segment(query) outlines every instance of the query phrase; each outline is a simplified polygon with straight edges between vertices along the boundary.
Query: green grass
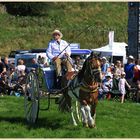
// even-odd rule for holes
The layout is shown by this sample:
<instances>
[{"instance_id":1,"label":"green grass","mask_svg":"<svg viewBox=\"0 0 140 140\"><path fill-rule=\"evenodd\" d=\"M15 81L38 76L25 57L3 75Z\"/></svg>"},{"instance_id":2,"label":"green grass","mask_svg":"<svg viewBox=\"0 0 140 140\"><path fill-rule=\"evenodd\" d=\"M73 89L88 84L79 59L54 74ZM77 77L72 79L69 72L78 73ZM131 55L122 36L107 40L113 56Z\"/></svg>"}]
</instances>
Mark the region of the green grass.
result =
<instances>
[{"instance_id":1,"label":"green grass","mask_svg":"<svg viewBox=\"0 0 140 140\"><path fill-rule=\"evenodd\" d=\"M96 121L97 129L83 128L81 123L80 125L76 127L71 125L70 120L70 116L68 113L64 114L58 111L58 107L55 103L54 105L54 100L51 100L51 105L50 110L46 111L40 111L38 123L34 125L28 125L25 120L24 117L24 101L23 97L5 96L4 97L0 97L0 133L0 137L3 138L59 138L118 138L139 138L140 136L140 118L139 120L140 112L140 105L135 103L129 102L123 103L125 104L120 104L120 102L110 101L101 101L98 103L97 110L97 117ZM44 106L48 103L45 99L41 100L41 108L46 107Z\"/></svg>"},{"instance_id":2,"label":"green grass","mask_svg":"<svg viewBox=\"0 0 140 140\"><path fill-rule=\"evenodd\" d=\"M47 10L46 15L42 16L12 16L5 12L0 13L0 30L1 28L0 35L0 55L8 55L11 50L22 49L41 48L45 48L51 38L51 34L54 29L60 29L64 35L64 39L70 42L77 42L81 44L81 48L88 48L92 49L95 48L100 47L108 43L108 33L111 29L115 31L115 41L123 41L127 43L127 29L128 11L127 2L118 3L120 2L115 3L107 2L63 2L58 3L56 2L52 3L47 3ZM88 25L93 26L88 30L84 30ZM79 36L76 36L81 32L83 33Z\"/></svg>"}]
</instances>

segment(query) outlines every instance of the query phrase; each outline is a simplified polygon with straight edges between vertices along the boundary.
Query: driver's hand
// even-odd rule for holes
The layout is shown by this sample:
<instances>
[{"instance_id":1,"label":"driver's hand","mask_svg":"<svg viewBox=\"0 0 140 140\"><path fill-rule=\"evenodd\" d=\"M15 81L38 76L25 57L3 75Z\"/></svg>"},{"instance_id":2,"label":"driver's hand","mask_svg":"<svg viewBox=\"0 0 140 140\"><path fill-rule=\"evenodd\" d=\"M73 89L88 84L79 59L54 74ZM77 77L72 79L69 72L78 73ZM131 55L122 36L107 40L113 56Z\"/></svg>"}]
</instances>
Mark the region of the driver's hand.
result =
<instances>
[{"instance_id":1,"label":"driver's hand","mask_svg":"<svg viewBox=\"0 0 140 140\"><path fill-rule=\"evenodd\" d=\"M53 60L54 62L57 58L58 57L53 57L52 61Z\"/></svg>"},{"instance_id":2,"label":"driver's hand","mask_svg":"<svg viewBox=\"0 0 140 140\"><path fill-rule=\"evenodd\" d=\"M69 54L67 53L63 54L68 57L69 57Z\"/></svg>"}]
</instances>

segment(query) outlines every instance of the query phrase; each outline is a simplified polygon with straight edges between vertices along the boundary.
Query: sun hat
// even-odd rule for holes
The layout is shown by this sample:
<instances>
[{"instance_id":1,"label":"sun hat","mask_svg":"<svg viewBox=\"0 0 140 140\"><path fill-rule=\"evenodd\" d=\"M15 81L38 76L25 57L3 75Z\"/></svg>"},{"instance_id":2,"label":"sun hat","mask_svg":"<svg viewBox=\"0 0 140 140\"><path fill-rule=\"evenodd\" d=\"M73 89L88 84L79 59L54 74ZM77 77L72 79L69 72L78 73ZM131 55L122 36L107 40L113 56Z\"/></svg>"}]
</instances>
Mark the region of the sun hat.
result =
<instances>
[{"instance_id":1,"label":"sun hat","mask_svg":"<svg viewBox=\"0 0 140 140\"><path fill-rule=\"evenodd\" d=\"M112 78L112 75L109 71L105 76L105 77L109 77Z\"/></svg>"},{"instance_id":2,"label":"sun hat","mask_svg":"<svg viewBox=\"0 0 140 140\"><path fill-rule=\"evenodd\" d=\"M111 66L114 66L114 63L111 63Z\"/></svg>"},{"instance_id":3,"label":"sun hat","mask_svg":"<svg viewBox=\"0 0 140 140\"><path fill-rule=\"evenodd\" d=\"M106 57L102 57L102 60L107 60Z\"/></svg>"},{"instance_id":4,"label":"sun hat","mask_svg":"<svg viewBox=\"0 0 140 140\"><path fill-rule=\"evenodd\" d=\"M124 72L122 72L121 75L126 75L126 73Z\"/></svg>"},{"instance_id":5,"label":"sun hat","mask_svg":"<svg viewBox=\"0 0 140 140\"><path fill-rule=\"evenodd\" d=\"M127 58L129 59L133 59L135 58L131 55Z\"/></svg>"},{"instance_id":6,"label":"sun hat","mask_svg":"<svg viewBox=\"0 0 140 140\"><path fill-rule=\"evenodd\" d=\"M63 36L63 34L58 30L54 30L52 33L52 35L57 34L61 35L60 36L61 39Z\"/></svg>"}]
</instances>

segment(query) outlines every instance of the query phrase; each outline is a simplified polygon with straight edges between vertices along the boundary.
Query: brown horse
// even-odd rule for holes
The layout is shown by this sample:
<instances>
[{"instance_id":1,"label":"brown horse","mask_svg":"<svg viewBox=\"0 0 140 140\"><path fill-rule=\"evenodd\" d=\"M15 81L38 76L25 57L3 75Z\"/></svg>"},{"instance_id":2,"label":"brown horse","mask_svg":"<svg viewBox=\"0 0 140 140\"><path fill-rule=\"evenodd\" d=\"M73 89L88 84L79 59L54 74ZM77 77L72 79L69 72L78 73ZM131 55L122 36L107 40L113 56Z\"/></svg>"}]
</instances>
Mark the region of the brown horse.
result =
<instances>
[{"instance_id":1,"label":"brown horse","mask_svg":"<svg viewBox=\"0 0 140 140\"><path fill-rule=\"evenodd\" d=\"M78 87L80 88L79 90L79 94L73 95L76 96L78 101L79 101L81 106L81 110L83 125L87 127L94 127L95 125L95 118L96 114L95 111L98 100L98 86L101 81L101 76L100 61L97 56L96 56L92 54L91 56L87 58L83 65L83 67L81 71L77 74L73 73L75 72L69 73L68 73L63 77L62 84L63 87L68 87L63 90L63 103L61 99L59 106L60 105L61 110L67 110L71 111L71 114L74 125L77 125L73 116L73 113L71 109L71 94L74 94L74 92L71 92L71 89L74 89Z\"/></svg>"},{"instance_id":2,"label":"brown horse","mask_svg":"<svg viewBox=\"0 0 140 140\"><path fill-rule=\"evenodd\" d=\"M101 79L101 74L100 61L97 56L93 55L91 55L86 61L84 64L83 68L81 72L83 76L81 77L83 77L81 82L82 82L79 92L79 100L81 105L81 109L83 124L86 127L95 127L96 108L96 107L98 100L98 90L99 82L100 84L102 77Z\"/></svg>"}]
</instances>

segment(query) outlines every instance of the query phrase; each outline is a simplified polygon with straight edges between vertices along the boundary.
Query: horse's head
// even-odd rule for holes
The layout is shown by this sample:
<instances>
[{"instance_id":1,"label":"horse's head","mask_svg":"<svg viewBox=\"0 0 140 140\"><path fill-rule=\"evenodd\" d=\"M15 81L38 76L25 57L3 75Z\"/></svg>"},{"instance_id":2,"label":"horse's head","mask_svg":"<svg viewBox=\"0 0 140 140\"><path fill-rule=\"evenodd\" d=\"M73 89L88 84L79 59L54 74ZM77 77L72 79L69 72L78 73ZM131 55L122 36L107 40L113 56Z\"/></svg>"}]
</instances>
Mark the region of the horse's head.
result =
<instances>
[{"instance_id":1,"label":"horse's head","mask_svg":"<svg viewBox=\"0 0 140 140\"><path fill-rule=\"evenodd\" d=\"M96 69L100 68L101 64L99 58L95 57L93 57L88 61L90 61L91 69Z\"/></svg>"},{"instance_id":2,"label":"horse's head","mask_svg":"<svg viewBox=\"0 0 140 140\"><path fill-rule=\"evenodd\" d=\"M101 64L99 56L95 54L91 54L91 55L87 60L86 71L86 75L89 75L87 76L91 79L90 80L98 82L101 82L102 77L101 76Z\"/></svg>"}]
</instances>

